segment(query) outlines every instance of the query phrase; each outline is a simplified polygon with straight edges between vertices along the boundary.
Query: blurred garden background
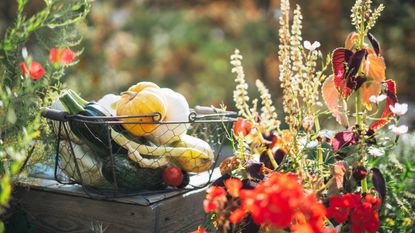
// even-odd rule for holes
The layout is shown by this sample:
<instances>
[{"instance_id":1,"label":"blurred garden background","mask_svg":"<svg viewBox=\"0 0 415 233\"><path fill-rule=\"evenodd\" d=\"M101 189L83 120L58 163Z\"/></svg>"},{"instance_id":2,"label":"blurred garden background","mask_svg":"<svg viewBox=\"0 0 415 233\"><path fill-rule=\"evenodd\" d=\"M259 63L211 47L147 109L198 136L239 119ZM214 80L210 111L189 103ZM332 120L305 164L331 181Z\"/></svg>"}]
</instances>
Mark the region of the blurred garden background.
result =
<instances>
[{"instance_id":1,"label":"blurred garden background","mask_svg":"<svg viewBox=\"0 0 415 233\"><path fill-rule=\"evenodd\" d=\"M73 89L89 100L97 100L107 93L118 93L125 90L133 84L142 81L152 81L163 87L169 87L183 94L191 106L200 105L211 105L218 106L223 103L230 109L234 109L232 96L235 85L229 58L237 47L244 57L243 64L252 97L259 96L255 87L255 79L261 79L270 90L278 112L282 116L282 96L279 79L277 54L278 42L278 19L280 15L280 0L95 0L86 21L77 24L77 32L84 40L72 50L81 51L78 64L71 66L62 81L65 87ZM380 42L387 67L387 78L397 81L399 102L409 104L409 112L402 117L402 124L408 125L412 133L402 136L399 144L394 151L388 151L385 157L373 162L380 165L388 182L388 191L390 198L385 215L392 221L386 221L383 225L390 227L406 224L411 233L410 225L415 221L412 214L415 210L415 161L413 157L415 150L415 90L415 0L374 0L374 6L384 2L386 8L372 32ZM301 5L304 18L303 33L304 40L321 42L321 49L324 55L329 54L335 48L344 46L344 40L353 27L350 23L350 10L355 1L337 0L291 0L292 5L297 3ZM31 55L41 61L47 61L47 53L52 46L41 38L52 38L53 29L46 33L36 32L26 45ZM0 0L0 34L1 38L16 21L17 4L16 0ZM33 153L43 162L47 159L54 165L52 136L43 133L44 143ZM25 10L29 16L43 9L45 5L43 0L30 0ZM33 163L40 161L33 158Z\"/></svg>"},{"instance_id":2,"label":"blurred garden background","mask_svg":"<svg viewBox=\"0 0 415 233\"><path fill-rule=\"evenodd\" d=\"M185 95L191 105L218 105L222 103L232 107L233 76L230 71L229 57L235 48L239 48L244 56L244 65L248 82L253 85L256 78L260 79L270 88L273 98L280 104L280 91L278 78L277 43L279 8L280 0L242 0L238 1L216 0L177 1L165 0L102 0L94 2L86 23L79 25L79 31L84 39L79 47L84 49L78 65L71 69L71 73L67 75L66 85L90 99L98 99L106 93L117 93L139 81L149 80L178 91ZM415 85L415 39L415 1L405 0L374 1L386 4L386 9L373 33L384 46L382 51L387 63L387 78L397 80L400 100L414 105L415 93L411 88ZM349 14L353 1L331 0L300 0L291 2L301 4L304 17L304 40L321 41L323 54L329 53L335 48L343 45L344 38L352 30ZM16 4L14 0L1 0L0 5L0 34L4 34L5 30L15 18ZM43 7L43 1L29 1L28 12L35 12ZM404 122L410 125L415 123L415 107L411 109ZM29 48L34 52L43 48Z\"/></svg>"}]
</instances>

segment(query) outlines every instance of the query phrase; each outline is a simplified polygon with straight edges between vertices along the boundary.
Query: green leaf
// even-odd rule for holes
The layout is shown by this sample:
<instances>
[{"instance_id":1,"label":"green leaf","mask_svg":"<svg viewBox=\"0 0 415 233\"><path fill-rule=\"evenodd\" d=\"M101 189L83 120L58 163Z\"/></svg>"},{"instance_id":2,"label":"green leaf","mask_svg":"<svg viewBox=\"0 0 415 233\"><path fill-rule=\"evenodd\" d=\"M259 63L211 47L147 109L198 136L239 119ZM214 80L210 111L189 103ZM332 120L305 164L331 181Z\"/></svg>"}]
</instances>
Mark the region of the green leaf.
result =
<instances>
[{"instance_id":1,"label":"green leaf","mask_svg":"<svg viewBox=\"0 0 415 233\"><path fill-rule=\"evenodd\" d=\"M1 181L0 200L0 205L4 206L7 205L8 202L10 197L11 192L10 177L7 175L5 175Z\"/></svg>"},{"instance_id":2,"label":"green leaf","mask_svg":"<svg viewBox=\"0 0 415 233\"><path fill-rule=\"evenodd\" d=\"M14 124L16 122L17 118L15 112L13 108L10 108L7 113L7 120L12 124Z\"/></svg>"}]
</instances>

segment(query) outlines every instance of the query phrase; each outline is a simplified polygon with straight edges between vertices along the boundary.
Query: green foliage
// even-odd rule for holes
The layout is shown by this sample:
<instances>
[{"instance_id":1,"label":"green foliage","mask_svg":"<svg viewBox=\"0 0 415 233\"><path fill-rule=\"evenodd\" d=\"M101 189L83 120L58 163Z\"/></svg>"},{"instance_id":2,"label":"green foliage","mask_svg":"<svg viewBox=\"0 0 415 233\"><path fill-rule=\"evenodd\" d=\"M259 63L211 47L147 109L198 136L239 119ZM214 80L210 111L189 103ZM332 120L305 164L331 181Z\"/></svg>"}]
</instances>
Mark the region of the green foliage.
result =
<instances>
[{"instance_id":1,"label":"green foliage","mask_svg":"<svg viewBox=\"0 0 415 233\"><path fill-rule=\"evenodd\" d=\"M386 232L414 232L413 226L415 222L415 161L413 160L413 156L415 149L413 146L415 141L415 134L414 133L403 136L396 147L392 150L387 152L385 155L371 161L372 164L380 168L385 178L387 186L387 195L386 200L380 215L382 225L381 228Z\"/></svg>"},{"instance_id":2,"label":"green foliage","mask_svg":"<svg viewBox=\"0 0 415 233\"><path fill-rule=\"evenodd\" d=\"M72 1L58 0L45 0L43 9L29 17L24 11L28 0L17 0L17 20L6 33L0 44L0 161L1 168L0 193L0 214L7 207L11 192L13 179L21 170L26 158L32 154L36 146L43 147L41 139L48 138L48 128L40 116L42 108L49 105L53 97L58 94L62 86L60 81L68 65L57 65L46 61L48 49L52 47L70 47L78 45L81 39L76 30L76 23L84 19L90 9L91 4L90 0L76 0ZM19 63L25 61L28 65L32 60L41 63L46 72L40 79L35 80L23 75ZM33 56L23 55L22 49L31 44L35 44Z\"/></svg>"}]
</instances>

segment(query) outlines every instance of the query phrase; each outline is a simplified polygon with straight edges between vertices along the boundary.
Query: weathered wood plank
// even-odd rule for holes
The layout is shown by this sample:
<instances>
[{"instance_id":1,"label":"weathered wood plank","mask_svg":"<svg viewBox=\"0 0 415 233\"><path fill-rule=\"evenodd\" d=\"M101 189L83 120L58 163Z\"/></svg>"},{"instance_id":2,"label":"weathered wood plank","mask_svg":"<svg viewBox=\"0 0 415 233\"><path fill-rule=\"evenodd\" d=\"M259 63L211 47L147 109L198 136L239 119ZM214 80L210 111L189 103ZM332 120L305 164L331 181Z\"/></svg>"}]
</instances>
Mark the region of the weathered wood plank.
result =
<instances>
[{"instance_id":1,"label":"weathered wood plank","mask_svg":"<svg viewBox=\"0 0 415 233\"><path fill-rule=\"evenodd\" d=\"M30 222L37 227L47 233L65 232L66 233L90 233L91 222L101 222L104 227L108 227L105 233L140 233L144 232L165 233L175 232L179 233L192 231L203 222L204 216L202 202L205 195L205 189L202 189L175 196L152 204L148 206L124 203L113 201L95 200L79 196L68 195L41 190L22 188L17 188L17 192L14 196L18 201L20 205L28 214Z\"/></svg>"},{"instance_id":2,"label":"weathered wood plank","mask_svg":"<svg viewBox=\"0 0 415 233\"><path fill-rule=\"evenodd\" d=\"M28 214L30 222L47 233L65 232L72 233L90 233L90 226L92 222L100 221L103 225L108 227L106 233L112 233L121 232L130 233L152 232L155 217L153 209L148 207L136 205L125 204L108 201L101 201L80 197L35 190L25 190L19 189L15 196L21 206Z\"/></svg>"},{"instance_id":3,"label":"weathered wood plank","mask_svg":"<svg viewBox=\"0 0 415 233\"><path fill-rule=\"evenodd\" d=\"M203 224L205 216L203 209L203 200L205 197L205 189L199 191L187 193L177 198L168 199L160 203L159 207L160 209L160 215L156 216L156 221L159 222L157 233L172 232L182 233L185 232L190 232L196 230L199 225Z\"/></svg>"}]
</instances>

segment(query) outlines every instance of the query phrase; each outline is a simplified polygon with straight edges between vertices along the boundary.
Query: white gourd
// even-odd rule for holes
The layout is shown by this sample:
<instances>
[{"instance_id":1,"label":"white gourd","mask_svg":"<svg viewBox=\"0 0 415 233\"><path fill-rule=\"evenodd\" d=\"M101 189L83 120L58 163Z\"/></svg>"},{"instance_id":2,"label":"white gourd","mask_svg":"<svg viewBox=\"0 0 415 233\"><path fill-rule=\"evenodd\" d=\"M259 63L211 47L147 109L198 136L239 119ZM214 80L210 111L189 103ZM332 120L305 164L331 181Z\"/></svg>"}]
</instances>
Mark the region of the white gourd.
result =
<instances>
[{"instance_id":1,"label":"white gourd","mask_svg":"<svg viewBox=\"0 0 415 233\"><path fill-rule=\"evenodd\" d=\"M107 184L107 182L103 175L101 170L103 165L101 160L95 155L94 155L87 145L79 145L72 143L72 146L74 154L70 153L72 152L69 142L65 141L61 141L60 148L60 165L66 174L77 182L81 183L88 186L98 186ZM78 165L79 171L81 176L79 176L77 167ZM74 157L77 161L75 165Z\"/></svg>"},{"instance_id":2,"label":"white gourd","mask_svg":"<svg viewBox=\"0 0 415 233\"><path fill-rule=\"evenodd\" d=\"M184 96L168 88L161 88L160 91L163 95L166 102L167 109L166 114L164 121L168 121L187 122L190 112L189 104ZM186 134L186 132L190 125L181 123L182 124L161 124L146 138L158 145L165 145L170 144L179 140L181 136Z\"/></svg>"},{"instance_id":3,"label":"white gourd","mask_svg":"<svg viewBox=\"0 0 415 233\"><path fill-rule=\"evenodd\" d=\"M99 100L98 99L97 104L103 107L109 112L110 112L112 116L115 116L116 114L116 102L122 98L118 95L110 94L108 94L104 96Z\"/></svg>"}]
</instances>

